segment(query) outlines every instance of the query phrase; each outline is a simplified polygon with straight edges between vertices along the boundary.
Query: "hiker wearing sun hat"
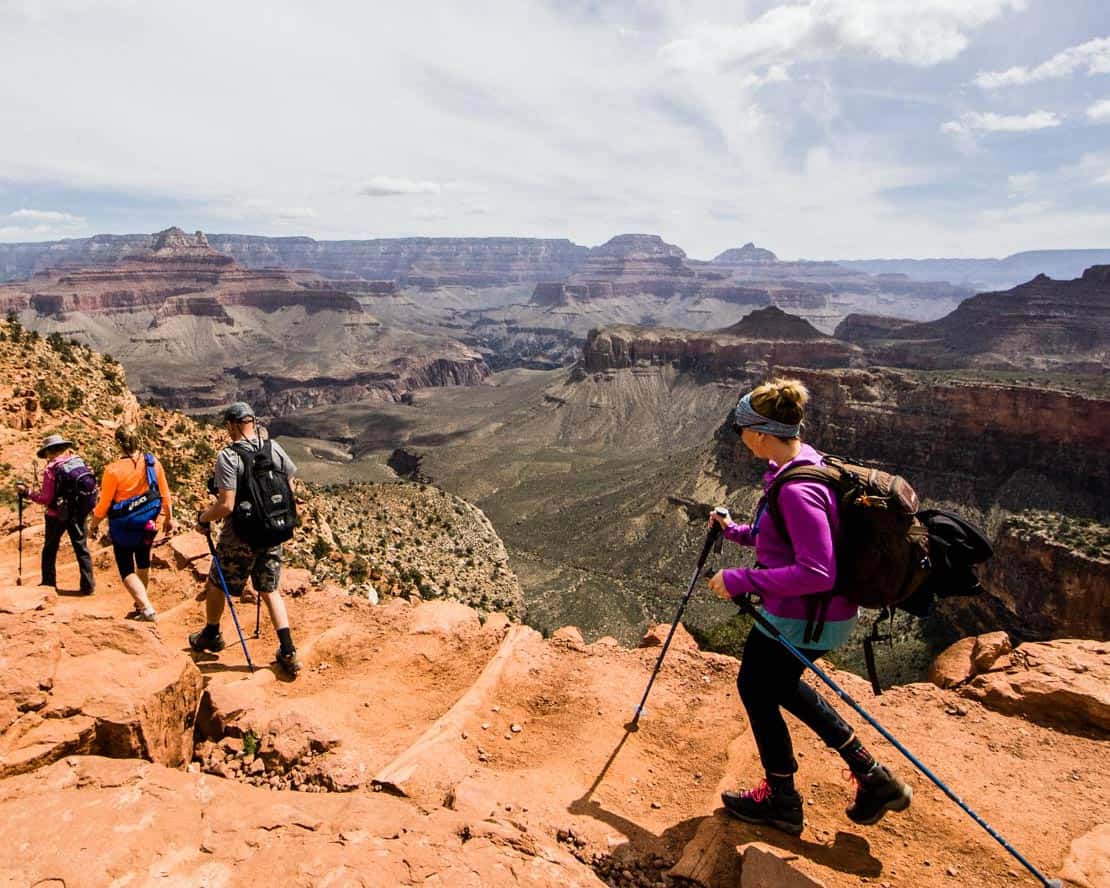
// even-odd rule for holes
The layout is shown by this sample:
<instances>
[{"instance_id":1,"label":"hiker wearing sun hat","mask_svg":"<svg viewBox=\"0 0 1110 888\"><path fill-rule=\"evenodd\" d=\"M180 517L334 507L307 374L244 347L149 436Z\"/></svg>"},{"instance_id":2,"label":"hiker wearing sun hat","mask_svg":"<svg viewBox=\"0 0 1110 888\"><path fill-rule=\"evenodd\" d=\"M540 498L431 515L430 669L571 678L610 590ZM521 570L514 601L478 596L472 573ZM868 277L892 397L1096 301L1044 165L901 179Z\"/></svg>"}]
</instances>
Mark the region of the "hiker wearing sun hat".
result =
<instances>
[{"instance_id":1,"label":"hiker wearing sun hat","mask_svg":"<svg viewBox=\"0 0 1110 888\"><path fill-rule=\"evenodd\" d=\"M95 476L82 459L73 452L73 442L59 434L51 434L45 438L37 453L38 458L48 460L42 478L41 488L33 489L23 482L16 485L18 495L45 507L45 528L41 560L41 585L56 586L56 560L61 537L68 534L77 560L80 576L80 593L92 594L95 589L92 560L86 530L86 519L96 499L97 487Z\"/></svg>"}]
</instances>

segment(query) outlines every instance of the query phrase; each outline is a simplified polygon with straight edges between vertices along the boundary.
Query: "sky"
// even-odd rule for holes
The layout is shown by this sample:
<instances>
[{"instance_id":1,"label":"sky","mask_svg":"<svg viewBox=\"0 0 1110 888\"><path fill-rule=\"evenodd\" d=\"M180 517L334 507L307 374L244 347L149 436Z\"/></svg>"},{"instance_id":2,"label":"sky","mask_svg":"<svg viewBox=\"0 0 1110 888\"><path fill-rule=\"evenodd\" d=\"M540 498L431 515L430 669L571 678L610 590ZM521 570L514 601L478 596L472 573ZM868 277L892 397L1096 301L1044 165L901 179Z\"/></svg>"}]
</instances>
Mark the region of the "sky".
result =
<instances>
[{"instance_id":1,"label":"sky","mask_svg":"<svg viewBox=\"0 0 1110 888\"><path fill-rule=\"evenodd\" d=\"M1110 247L1110 1L1098 0L496 0L470 3L256 0L0 0L0 242L40 241L102 233L152 232L173 225L193 230L340 239L413 236L553 236L592 246L624 232L656 233L700 259L752 240L785 258L988 257L1032 249Z\"/></svg>"}]
</instances>

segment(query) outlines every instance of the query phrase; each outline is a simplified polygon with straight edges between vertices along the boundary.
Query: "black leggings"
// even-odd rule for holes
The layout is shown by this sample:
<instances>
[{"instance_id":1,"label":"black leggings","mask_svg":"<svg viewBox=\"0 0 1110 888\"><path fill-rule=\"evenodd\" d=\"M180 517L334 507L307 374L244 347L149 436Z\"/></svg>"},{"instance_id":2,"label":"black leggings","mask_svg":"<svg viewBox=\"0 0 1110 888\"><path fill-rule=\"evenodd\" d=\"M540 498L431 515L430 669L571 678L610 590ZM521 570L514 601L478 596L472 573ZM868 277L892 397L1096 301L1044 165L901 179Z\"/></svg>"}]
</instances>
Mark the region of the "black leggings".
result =
<instances>
[{"instance_id":1,"label":"black leggings","mask_svg":"<svg viewBox=\"0 0 1110 888\"><path fill-rule=\"evenodd\" d=\"M808 726L830 747L838 749L852 737L853 730L812 687L800 680L805 667L784 645L753 627L745 643L737 683L739 694L746 710L764 769L768 773L782 775L793 774L798 768L794 755L791 738L780 709L785 709ZM827 652L821 650L799 649L812 662Z\"/></svg>"},{"instance_id":2,"label":"black leggings","mask_svg":"<svg viewBox=\"0 0 1110 888\"><path fill-rule=\"evenodd\" d=\"M113 544L113 553L121 578L125 579L129 575L137 570L145 570L150 568L150 560L151 546L147 545L136 547L123 547Z\"/></svg>"}]
</instances>

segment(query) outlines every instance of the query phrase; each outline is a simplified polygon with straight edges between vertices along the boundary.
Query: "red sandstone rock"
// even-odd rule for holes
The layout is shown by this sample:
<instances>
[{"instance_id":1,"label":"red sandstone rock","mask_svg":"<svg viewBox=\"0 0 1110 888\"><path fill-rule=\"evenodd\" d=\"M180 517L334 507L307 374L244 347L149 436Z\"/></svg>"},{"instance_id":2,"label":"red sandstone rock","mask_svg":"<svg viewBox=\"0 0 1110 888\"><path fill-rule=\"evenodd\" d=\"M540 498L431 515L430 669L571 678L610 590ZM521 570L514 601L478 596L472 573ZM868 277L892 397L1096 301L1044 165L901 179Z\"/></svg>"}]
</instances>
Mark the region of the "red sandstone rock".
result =
<instances>
[{"instance_id":1,"label":"red sandstone rock","mask_svg":"<svg viewBox=\"0 0 1110 888\"><path fill-rule=\"evenodd\" d=\"M664 643L670 630L670 624L654 624L647 629L639 644L640 648L659 647ZM699 650L698 644L681 623L676 628L670 644L670 650Z\"/></svg>"},{"instance_id":2,"label":"red sandstone rock","mask_svg":"<svg viewBox=\"0 0 1110 888\"><path fill-rule=\"evenodd\" d=\"M950 688L969 680L975 673L973 655L976 645L976 638L970 637L957 641L936 657L930 668L929 680L941 688Z\"/></svg>"},{"instance_id":3,"label":"red sandstone rock","mask_svg":"<svg viewBox=\"0 0 1110 888\"><path fill-rule=\"evenodd\" d=\"M0 617L0 633L7 641L0 653L0 717L0 776L21 773L75 752L148 759L179 767L191 759L194 721L201 692L201 676L190 658L163 645L150 626L91 616L59 620L50 611Z\"/></svg>"},{"instance_id":4,"label":"red sandstone rock","mask_svg":"<svg viewBox=\"0 0 1110 888\"><path fill-rule=\"evenodd\" d=\"M20 614L28 611L43 610L52 607L56 601L56 594L54 588L43 586L28 586L12 586L0 588L0 614Z\"/></svg>"},{"instance_id":5,"label":"red sandstone rock","mask_svg":"<svg viewBox=\"0 0 1110 888\"><path fill-rule=\"evenodd\" d=\"M200 532L190 531L172 536L169 544L180 567L187 567L198 559L209 556L209 548L205 538Z\"/></svg>"},{"instance_id":6,"label":"red sandstone rock","mask_svg":"<svg viewBox=\"0 0 1110 888\"><path fill-rule=\"evenodd\" d=\"M571 626L564 626L554 631L551 636L552 641L563 643L575 648L582 648L585 644L581 631L577 627Z\"/></svg>"},{"instance_id":7,"label":"red sandstone rock","mask_svg":"<svg viewBox=\"0 0 1110 888\"><path fill-rule=\"evenodd\" d=\"M797 869L794 863L799 861L799 855L759 842L752 842L739 849L743 859L741 874L740 888L826 888L824 883L809 876Z\"/></svg>"},{"instance_id":8,"label":"red sandstone rock","mask_svg":"<svg viewBox=\"0 0 1110 888\"><path fill-rule=\"evenodd\" d=\"M982 673L994 669L997 661L1013 649L1008 635L1004 632L995 632L976 637L972 657L973 666L975 673Z\"/></svg>"},{"instance_id":9,"label":"red sandstone rock","mask_svg":"<svg viewBox=\"0 0 1110 888\"><path fill-rule=\"evenodd\" d=\"M529 886L536 888L591 888L604 885L590 869L546 837L503 821L488 823L442 808L424 810L383 793L314 794L274 792L207 775L190 774L140 762L73 757L35 773L0 782L0 814L6 840L0 848L0 881L13 884L91 886L114 881L139 884L152 877L179 885L220 885L235 888L265 884L420 886L439 883L466 888Z\"/></svg>"},{"instance_id":10,"label":"red sandstone rock","mask_svg":"<svg viewBox=\"0 0 1110 888\"><path fill-rule=\"evenodd\" d=\"M1069 855L1060 873L1060 877L1078 888L1104 888L1110 884L1110 824L1103 823L1072 842Z\"/></svg>"},{"instance_id":11,"label":"red sandstone rock","mask_svg":"<svg viewBox=\"0 0 1110 888\"><path fill-rule=\"evenodd\" d=\"M1110 731L1110 642L1059 640L1050 642L1021 644L1012 654L1013 665L1005 672L991 672L979 676L959 691L964 695L1000 712L1019 715L1043 723Z\"/></svg>"},{"instance_id":12,"label":"red sandstone rock","mask_svg":"<svg viewBox=\"0 0 1110 888\"><path fill-rule=\"evenodd\" d=\"M456 602L443 600L420 603L414 610L409 631L413 634L443 634L466 633L480 628L480 621L477 612L466 606Z\"/></svg>"}]
</instances>

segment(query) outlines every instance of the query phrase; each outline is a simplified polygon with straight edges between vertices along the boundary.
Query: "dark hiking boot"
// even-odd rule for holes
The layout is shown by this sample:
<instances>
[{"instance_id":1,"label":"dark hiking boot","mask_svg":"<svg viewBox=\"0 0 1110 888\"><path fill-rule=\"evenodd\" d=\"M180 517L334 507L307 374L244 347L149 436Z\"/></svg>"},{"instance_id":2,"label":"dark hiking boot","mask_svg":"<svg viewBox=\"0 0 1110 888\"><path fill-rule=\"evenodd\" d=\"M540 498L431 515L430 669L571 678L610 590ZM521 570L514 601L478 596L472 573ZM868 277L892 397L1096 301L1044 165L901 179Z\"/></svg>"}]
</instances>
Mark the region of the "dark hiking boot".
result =
<instances>
[{"instance_id":1,"label":"dark hiking boot","mask_svg":"<svg viewBox=\"0 0 1110 888\"><path fill-rule=\"evenodd\" d=\"M284 651L279 647L275 655L275 659L279 667L291 678L295 678L302 668L299 659L295 650Z\"/></svg>"},{"instance_id":2,"label":"dark hiking boot","mask_svg":"<svg viewBox=\"0 0 1110 888\"><path fill-rule=\"evenodd\" d=\"M889 772L883 765L876 763L866 774L858 776L853 775L857 788L854 801L846 810L847 817L856 824L871 825L876 823L889 811L902 811L910 806L912 798L912 789Z\"/></svg>"},{"instance_id":3,"label":"dark hiking boot","mask_svg":"<svg viewBox=\"0 0 1110 888\"><path fill-rule=\"evenodd\" d=\"M200 652L207 651L215 653L222 651L225 647L225 643L221 633L218 633L213 636L206 633L204 629L188 635L189 646L195 651Z\"/></svg>"},{"instance_id":4,"label":"dark hiking boot","mask_svg":"<svg viewBox=\"0 0 1110 888\"><path fill-rule=\"evenodd\" d=\"M767 825L794 836L800 835L803 828L803 813L801 797L795 792L774 792L765 780L752 789L741 792L726 792L722 794L722 801L729 814L747 823Z\"/></svg>"}]
</instances>

